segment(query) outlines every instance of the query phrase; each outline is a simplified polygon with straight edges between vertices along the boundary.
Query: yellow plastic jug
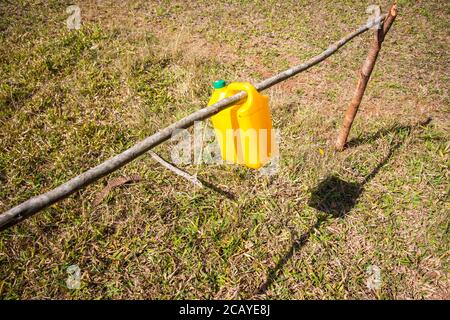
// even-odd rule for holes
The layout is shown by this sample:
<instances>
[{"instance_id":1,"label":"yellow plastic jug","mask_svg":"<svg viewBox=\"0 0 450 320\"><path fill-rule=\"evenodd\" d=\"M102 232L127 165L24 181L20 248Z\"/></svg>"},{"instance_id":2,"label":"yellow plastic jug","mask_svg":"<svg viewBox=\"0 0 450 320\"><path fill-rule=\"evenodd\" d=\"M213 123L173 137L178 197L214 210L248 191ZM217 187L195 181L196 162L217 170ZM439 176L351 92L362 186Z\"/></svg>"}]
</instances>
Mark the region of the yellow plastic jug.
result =
<instances>
[{"instance_id":1,"label":"yellow plastic jug","mask_svg":"<svg viewBox=\"0 0 450 320\"><path fill-rule=\"evenodd\" d=\"M242 82L237 82L226 85L225 81L219 80L214 83L214 91L208 105L211 105L240 91L246 91L247 97L238 103L218 113L211 118L220 147L222 157L225 161L233 163L243 164L251 168L258 169L270 160L272 149L272 123L268 101L268 97L260 94L250 83Z\"/></svg>"}]
</instances>

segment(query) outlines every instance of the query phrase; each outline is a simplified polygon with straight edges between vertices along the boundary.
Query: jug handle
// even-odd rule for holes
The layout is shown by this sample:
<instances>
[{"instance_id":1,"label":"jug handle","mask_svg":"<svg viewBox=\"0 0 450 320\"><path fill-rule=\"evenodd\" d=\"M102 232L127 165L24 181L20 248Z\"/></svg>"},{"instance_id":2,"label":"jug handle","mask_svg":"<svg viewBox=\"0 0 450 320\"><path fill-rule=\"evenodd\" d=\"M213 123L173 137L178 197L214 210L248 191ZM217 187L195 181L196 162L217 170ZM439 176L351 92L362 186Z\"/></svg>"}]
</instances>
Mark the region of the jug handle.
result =
<instances>
[{"instance_id":1,"label":"jug handle","mask_svg":"<svg viewBox=\"0 0 450 320\"><path fill-rule=\"evenodd\" d=\"M254 98L258 93L258 92L255 87L251 84L247 82L236 82L229 84L227 87L227 92L234 93L236 93L240 91L244 91L247 93L247 97L245 101L239 111L239 113L244 112L245 112L252 106L254 99Z\"/></svg>"}]
</instances>

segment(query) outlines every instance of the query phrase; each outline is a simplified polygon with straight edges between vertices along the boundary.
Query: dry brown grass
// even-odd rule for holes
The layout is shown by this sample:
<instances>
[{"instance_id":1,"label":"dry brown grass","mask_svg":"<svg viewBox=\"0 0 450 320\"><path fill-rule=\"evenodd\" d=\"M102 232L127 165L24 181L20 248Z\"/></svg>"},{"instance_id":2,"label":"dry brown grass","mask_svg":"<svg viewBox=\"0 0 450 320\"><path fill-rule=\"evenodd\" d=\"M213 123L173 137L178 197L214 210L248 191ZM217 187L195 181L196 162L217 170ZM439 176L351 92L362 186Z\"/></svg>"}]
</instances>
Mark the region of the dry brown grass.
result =
<instances>
[{"instance_id":1,"label":"dry brown grass","mask_svg":"<svg viewBox=\"0 0 450 320\"><path fill-rule=\"evenodd\" d=\"M143 181L112 190L104 202L95 208L91 203L109 178L96 183L0 235L0 296L6 299L63 298L151 298L350 299L392 299L449 298L448 247L448 17L450 9L446 1L404 1L399 1L399 16L385 43L351 136L350 149L336 154L332 148L343 113L351 98L358 69L365 55L370 34L356 39L339 53L313 69L269 90L275 127L281 129L281 168L275 177L265 178L250 170L234 166L187 166L183 167L223 191L195 188L144 156L111 176L139 174ZM80 31L68 31L64 26L66 4L53 1L29 1L22 4L0 3L1 52L0 123L0 211L51 188L128 147L145 136L205 105L210 95L209 85L216 79L255 82L318 53L335 40L365 21L365 9L371 1L285 1L280 3L267 1L217 2L80 1L83 27ZM74 264L82 268L81 290L70 290L66 288L67 267ZM367 269L371 264L381 267L383 285L377 291L366 288ZM158 147L156 151L167 157L170 143Z\"/></svg>"}]
</instances>

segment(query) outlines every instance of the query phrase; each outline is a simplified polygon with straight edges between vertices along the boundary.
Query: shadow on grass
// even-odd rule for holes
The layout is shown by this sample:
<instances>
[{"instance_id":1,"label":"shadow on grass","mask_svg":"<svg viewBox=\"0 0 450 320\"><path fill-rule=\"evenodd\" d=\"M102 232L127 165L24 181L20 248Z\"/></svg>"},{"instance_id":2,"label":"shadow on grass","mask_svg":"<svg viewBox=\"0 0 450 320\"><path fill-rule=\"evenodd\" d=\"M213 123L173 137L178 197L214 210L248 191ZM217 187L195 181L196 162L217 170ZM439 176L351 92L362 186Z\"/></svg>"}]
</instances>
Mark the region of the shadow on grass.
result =
<instances>
[{"instance_id":1,"label":"shadow on grass","mask_svg":"<svg viewBox=\"0 0 450 320\"><path fill-rule=\"evenodd\" d=\"M222 189L216 185L204 180L205 179L199 178L197 177L198 180L206 187L218 193L232 201L236 201L236 197L232 192Z\"/></svg>"},{"instance_id":2,"label":"shadow on grass","mask_svg":"<svg viewBox=\"0 0 450 320\"><path fill-rule=\"evenodd\" d=\"M432 121L432 117L428 117L425 121L419 122L413 126L399 125L394 125L390 127L382 129L376 132L376 133L364 135L357 138L353 138L347 143L347 147L351 148L352 147L356 147L363 144L371 143L386 135L390 133L398 133L402 131L409 131L413 128L421 127L425 127Z\"/></svg>"},{"instance_id":3,"label":"shadow on grass","mask_svg":"<svg viewBox=\"0 0 450 320\"><path fill-rule=\"evenodd\" d=\"M321 181L317 187L312 192L308 205L333 217L344 217L354 206L362 191L362 187L359 183L345 181L334 175L332 175Z\"/></svg>"},{"instance_id":4,"label":"shadow on grass","mask_svg":"<svg viewBox=\"0 0 450 320\"><path fill-rule=\"evenodd\" d=\"M316 223L312 226L295 241L273 269L269 270L266 281L256 292L256 294L264 294L267 290L277 279L281 270L297 251L301 249L308 241L311 235L326 221L331 218L344 218L352 209L356 204L358 199L363 192L365 185L373 179L378 173L390 160L403 143L405 139L411 132L415 128L426 127L431 121L430 117L426 121L410 126L395 126L387 129L381 130L374 134L363 138L356 139L348 146L355 146L362 143L369 143L389 133L399 134L402 132L407 132L404 136L390 148L388 153L366 177L359 183L345 181L334 175L329 176L320 182L312 191L311 197L308 203L309 206L318 210L326 214L318 218Z\"/></svg>"}]
</instances>

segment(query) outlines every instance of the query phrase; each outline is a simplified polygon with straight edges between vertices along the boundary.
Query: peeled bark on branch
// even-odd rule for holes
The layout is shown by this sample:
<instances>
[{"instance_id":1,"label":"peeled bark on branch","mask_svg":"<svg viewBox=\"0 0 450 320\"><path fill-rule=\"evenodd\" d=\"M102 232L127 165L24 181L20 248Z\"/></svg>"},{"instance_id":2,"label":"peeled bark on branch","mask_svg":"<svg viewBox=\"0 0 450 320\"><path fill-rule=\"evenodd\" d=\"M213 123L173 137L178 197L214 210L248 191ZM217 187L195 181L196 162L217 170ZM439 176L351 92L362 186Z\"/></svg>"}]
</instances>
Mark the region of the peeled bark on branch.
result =
<instances>
[{"instance_id":1,"label":"peeled bark on branch","mask_svg":"<svg viewBox=\"0 0 450 320\"><path fill-rule=\"evenodd\" d=\"M178 168L167 161L151 150L148 152L153 159L169 170L182 177L189 181L195 185L201 188L203 187L203 184L197 179L196 175L191 175L188 173Z\"/></svg>"},{"instance_id":2,"label":"peeled bark on branch","mask_svg":"<svg viewBox=\"0 0 450 320\"><path fill-rule=\"evenodd\" d=\"M394 3L390 8L388 15L381 26L375 30L375 36L367 57L361 69L358 83L352 100L346 112L340 132L336 142L336 149L340 151L344 150L347 142L348 136L360 105L377 59L383 42L397 15L397 5L395 1Z\"/></svg>"}]
</instances>

